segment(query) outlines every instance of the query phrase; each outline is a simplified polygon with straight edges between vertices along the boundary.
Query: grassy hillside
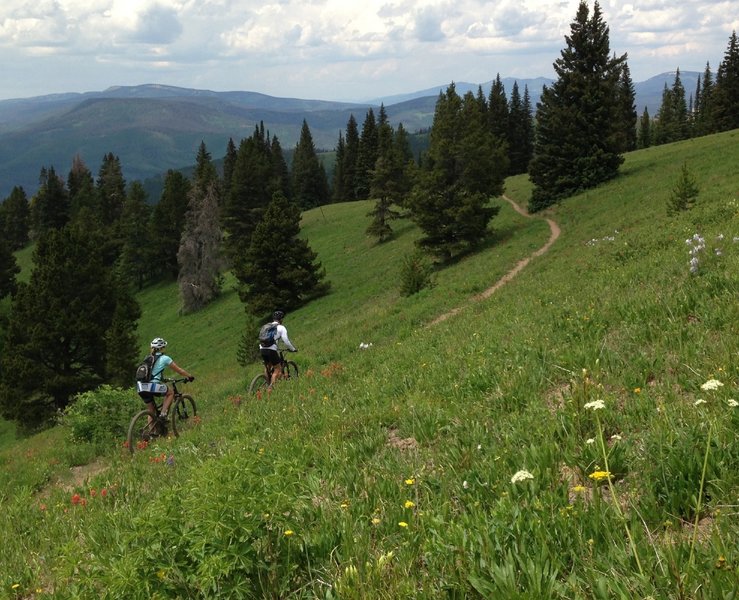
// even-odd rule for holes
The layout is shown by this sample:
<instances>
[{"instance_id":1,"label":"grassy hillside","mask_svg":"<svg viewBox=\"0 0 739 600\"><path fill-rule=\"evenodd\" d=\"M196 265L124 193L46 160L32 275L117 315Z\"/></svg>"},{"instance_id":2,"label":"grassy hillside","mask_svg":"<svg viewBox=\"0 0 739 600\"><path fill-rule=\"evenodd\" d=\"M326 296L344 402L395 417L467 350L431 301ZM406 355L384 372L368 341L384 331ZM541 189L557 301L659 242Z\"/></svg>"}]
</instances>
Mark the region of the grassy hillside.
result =
<instances>
[{"instance_id":1,"label":"grassy hillside","mask_svg":"<svg viewBox=\"0 0 739 600\"><path fill-rule=\"evenodd\" d=\"M570 199L545 214L562 230L553 246L485 301L474 298L549 240L550 228L540 216L525 219L502 200L491 242L483 251L435 273L435 286L407 299L398 294L398 272L418 233L410 223L397 223L395 240L378 247L364 236L369 203L334 204L304 214L303 232L327 269L333 292L286 318L302 375L263 398L246 397L245 384L260 367L239 368L234 354L247 320L232 288L202 314L178 316L176 288L170 285L147 289L140 297L145 312L138 331L143 344L157 334L169 339L174 358L199 377L191 389L201 405L202 426L130 458L118 438L96 445L74 442L64 426L0 451L0 530L6 543L0 562L0 592L10 597L211 598L733 598L739 573L739 519L738 372L739 268L738 131L629 154L618 179ZM668 219L664 205L684 162L694 174L701 193L695 209ZM506 194L524 206L531 190L525 176L508 179ZM703 238L697 274L688 271L693 235ZM460 312L434 325L436 318L457 307Z\"/></svg>"}]
</instances>

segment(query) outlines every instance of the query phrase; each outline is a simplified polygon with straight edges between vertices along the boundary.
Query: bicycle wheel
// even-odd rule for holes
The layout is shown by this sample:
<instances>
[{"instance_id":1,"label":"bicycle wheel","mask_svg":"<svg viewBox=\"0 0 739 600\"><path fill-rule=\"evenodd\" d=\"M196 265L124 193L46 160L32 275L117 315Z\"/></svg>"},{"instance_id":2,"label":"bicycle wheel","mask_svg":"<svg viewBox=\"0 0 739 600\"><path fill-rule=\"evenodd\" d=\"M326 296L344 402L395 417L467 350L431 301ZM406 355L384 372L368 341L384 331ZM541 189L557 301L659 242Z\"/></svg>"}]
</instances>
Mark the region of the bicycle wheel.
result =
<instances>
[{"instance_id":1,"label":"bicycle wheel","mask_svg":"<svg viewBox=\"0 0 739 600\"><path fill-rule=\"evenodd\" d=\"M267 380L265 375L266 374L262 373L255 376L252 380L248 388L248 394L256 394L258 390L262 389L266 389L267 385Z\"/></svg>"},{"instance_id":2,"label":"bicycle wheel","mask_svg":"<svg viewBox=\"0 0 739 600\"><path fill-rule=\"evenodd\" d=\"M197 411L194 399L188 395L181 395L175 402L171 410L171 423L172 431L176 437L182 432L193 427L197 422Z\"/></svg>"},{"instance_id":3,"label":"bicycle wheel","mask_svg":"<svg viewBox=\"0 0 739 600\"><path fill-rule=\"evenodd\" d=\"M283 367L283 378L286 379L298 378L298 368L297 364L293 361L286 361Z\"/></svg>"},{"instance_id":4,"label":"bicycle wheel","mask_svg":"<svg viewBox=\"0 0 739 600\"><path fill-rule=\"evenodd\" d=\"M127 443L129 451L132 455L136 450L142 450L147 448L149 444L157 438L161 436L161 426L154 420L150 421L150 414L147 409L142 410L133 417L128 428Z\"/></svg>"}]
</instances>

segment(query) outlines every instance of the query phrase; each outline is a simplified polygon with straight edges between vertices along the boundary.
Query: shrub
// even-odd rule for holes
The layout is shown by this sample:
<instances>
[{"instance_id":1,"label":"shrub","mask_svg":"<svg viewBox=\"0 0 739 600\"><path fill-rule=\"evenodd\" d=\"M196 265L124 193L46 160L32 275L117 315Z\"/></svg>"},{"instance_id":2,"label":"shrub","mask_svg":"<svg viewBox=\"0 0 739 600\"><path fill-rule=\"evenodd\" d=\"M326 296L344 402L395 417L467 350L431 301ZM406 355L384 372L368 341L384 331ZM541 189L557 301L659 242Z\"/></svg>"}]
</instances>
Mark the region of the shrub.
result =
<instances>
[{"instance_id":1,"label":"shrub","mask_svg":"<svg viewBox=\"0 0 739 600\"><path fill-rule=\"evenodd\" d=\"M136 394L130 390L125 390L104 385L97 389L77 395L63 414L62 423L68 430L70 438L74 441L82 441L94 443L101 442L108 442L113 438L124 436L132 415L144 406Z\"/></svg>"},{"instance_id":2,"label":"shrub","mask_svg":"<svg viewBox=\"0 0 739 600\"><path fill-rule=\"evenodd\" d=\"M673 215L679 212L690 209L695 204L699 191L695 180L686 163L683 163L680 176L668 199L667 208L668 215Z\"/></svg>"},{"instance_id":3,"label":"shrub","mask_svg":"<svg viewBox=\"0 0 739 600\"><path fill-rule=\"evenodd\" d=\"M431 276L433 267L430 262L422 252L416 252L405 259L401 269L400 280L400 293L404 296L410 296L428 287L432 287L432 283Z\"/></svg>"}]
</instances>

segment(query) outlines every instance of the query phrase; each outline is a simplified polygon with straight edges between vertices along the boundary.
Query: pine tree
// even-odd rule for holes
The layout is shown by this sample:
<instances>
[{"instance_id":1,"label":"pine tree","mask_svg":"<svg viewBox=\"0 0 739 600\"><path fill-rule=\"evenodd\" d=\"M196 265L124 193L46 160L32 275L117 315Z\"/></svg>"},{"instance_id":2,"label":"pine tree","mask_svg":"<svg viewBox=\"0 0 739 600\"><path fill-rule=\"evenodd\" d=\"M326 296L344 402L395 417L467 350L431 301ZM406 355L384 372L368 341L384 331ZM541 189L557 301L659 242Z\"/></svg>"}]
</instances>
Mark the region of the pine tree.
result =
<instances>
[{"instance_id":1,"label":"pine tree","mask_svg":"<svg viewBox=\"0 0 739 600\"><path fill-rule=\"evenodd\" d=\"M117 293L115 300L115 306L110 324L105 334L105 374L106 382L114 386L125 388L130 385L138 358L138 341L136 333L136 324L141 315L141 309L137 301L128 291L128 287L125 282L118 279L113 279Z\"/></svg>"},{"instance_id":2,"label":"pine tree","mask_svg":"<svg viewBox=\"0 0 739 600\"><path fill-rule=\"evenodd\" d=\"M221 271L223 266L221 253L222 235L219 220L219 183L217 173L205 144L201 143L198 153L193 184L188 199L188 210L178 253L179 274L178 279L181 302L181 312L186 314L200 310L220 295L222 283Z\"/></svg>"},{"instance_id":3,"label":"pine tree","mask_svg":"<svg viewBox=\"0 0 739 600\"><path fill-rule=\"evenodd\" d=\"M628 64L624 62L618 89L617 103L620 114L618 118L619 130L616 135L618 152L628 152L636 149L637 145L637 113L635 105L635 89L630 74Z\"/></svg>"},{"instance_id":4,"label":"pine tree","mask_svg":"<svg viewBox=\"0 0 739 600\"><path fill-rule=\"evenodd\" d=\"M20 284L12 303L7 339L2 354L2 384L0 388L0 410L5 418L22 421L25 428L33 428L47 423L61 410L65 408L75 394L92 389L106 381L106 335L112 323L119 297L126 292L118 287L111 271L106 268L98 251L102 234L75 224L58 230L50 230L39 238L33 256L34 265L29 282ZM135 328L135 323L129 323L129 328Z\"/></svg>"},{"instance_id":5,"label":"pine tree","mask_svg":"<svg viewBox=\"0 0 739 600\"><path fill-rule=\"evenodd\" d=\"M499 74L497 74L490 91L488 101L488 120L491 133L502 141L508 143L508 138L510 127L509 119L510 115L509 107L504 86Z\"/></svg>"},{"instance_id":6,"label":"pine tree","mask_svg":"<svg viewBox=\"0 0 739 600\"><path fill-rule=\"evenodd\" d=\"M151 265L155 256L152 251L151 237L151 231L148 226L151 211L143 185L139 181L135 181L131 185L124 203L123 211L118 226L122 243L121 252L118 262L118 272L122 280L134 286L139 290L143 289L145 281L152 278L152 270Z\"/></svg>"},{"instance_id":7,"label":"pine tree","mask_svg":"<svg viewBox=\"0 0 739 600\"><path fill-rule=\"evenodd\" d=\"M225 198L228 198L231 188L231 184L237 158L237 149L232 138L229 138L223 162L223 179L222 192Z\"/></svg>"},{"instance_id":8,"label":"pine tree","mask_svg":"<svg viewBox=\"0 0 739 600\"><path fill-rule=\"evenodd\" d=\"M652 143L651 128L651 121L647 107L645 106L642 116L639 123L639 129L637 143L637 148L645 148L650 147Z\"/></svg>"},{"instance_id":9,"label":"pine tree","mask_svg":"<svg viewBox=\"0 0 739 600\"><path fill-rule=\"evenodd\" d=\"M542 209L580 190L591 188L616 176L624 158L619 153L617 141L619 112L616 100L619 82L625 58L610 58L609 30L602 18L600 4L596 1L590 18L587 2L581 0L570 34L566 38L567 46L553 65L558 77L551 87L544 86L537 112L537 131L535 153L528 169L534 188L528 208L533 212Z\"/></svg>"},{"instance_id":10,"label":"pine tree","mask_svg":"<svg viewBox=\"0 0 739 600\"><path fill-rule=\"evenodd\" d=\"M10 246L5 239L0 239L0 300L12 294L14 294L17 288L16 277L20 272L20 268Z\"/></svg>"},{"instance_id":11,"label":"pine tree","mask_svg":"<svg viewBox=\"0 0 739 600\"><path fill-rule=\"evenodd\" d=\"M329 200L328 182L325 171L318 159L312 137L307 122L303 120L300 138L296 146L292 164L292 181L293 199L301 209L308 209L327 204Z\"/></svg>"},{"instance_id":12,"label":"pine tree","mask_svg":"<svg viewBox=\"0 0 739 600\"><path fill-rule=\"evenodd\" d=\"M359 147L360 141L357 123L352 113L347 123L345 141L345 149L342 170L344 179L342 187L344 191L343 201L352 201L358 199L357 191L358 187L358 169Z\"/></svg>"},{"instance_id":13,"label":"pine tree","mask_svg":"<svg viewBox=\"0 0 739 600\"><path fill-rule=\"evenodd\" d=\"M99 194L95 187L95 182L92 173L79 155L75 155L67 180L67 187L70 199L70 218L74 221L84 222L89 225L100 226L102 214L100 207Z\"/></svg>"},{"instance_id":14,"label":"pine tree","mask_svg":"<svg viewBox=\"0 0 739 600\"><path fill-rule=\"evenodd\" d=\"M100 214L102 222L111 225L115 224L122 214L126 195L126 183L122 171L121 163L119 158L111 153L109 153L104 156L100 167L96 184L99 195L99 202Z\"/></svg>"},{"instance_id":15,"label":"pine tree","mask_svg":"<svg viewBox=\"0 0 739 600\"><path fill-rule=\"evenodd\" d=\"M346 150L344 140L343 133L339 131L339 137L335 151L335 162L333 176L331 195L333 202L343 202L347 194L344 187L345 181L345 175L344 171L345 165L345 154Z\"/></svg>"},{"instance_id":16,"label":"pine tree","mask_svg":"<svg viewBox=\"0 0 739 600\"><path fill-rule=\"evenodd\" d=\"M188 203L188 199L191 188L189 180L179 171L169 170L166 174L164 181L164 186L158 203L154 206L150 224L150 240L152 255L151 267L155 277L163 277L176 278L179 272L179 267L177 258L182 234L184 230Z\"/></svg>"},{"instance_id":17,"label":"pine tree","mask_svg":"<svg viewBox=\"0 0 739 600\"><path fill-rule=\"evenodd\" d=\"M700 88L700 92L696 98L696 106L695 129L696 135L700 136L709 134L715 131L713 104L713 95L714 91L713 76L710 68L710 64L707 62L702 78L699 78Z\"/></svg>"},{"instance_id":18,"label":"pine tree","mask_svg":"<svg viewBox=\"0 0 739 600\"><path fill-rule=\"evenodd\" d=\"M375 167L375 163L379 155L378 138L378 132L377 125L373 110L371 108L367 111L359 142L359 147L357 163L356 186L356 195L357 199L368 199L370 195L370 184L373 171Z\"/></svg>"},{"instance_id":19,"label":"pine tree","mask_svg":"<svg viewBox=\"0 0 739 600\"><path fill-rule=\"evenodd\" d=\"M508 149L509 165L509 171L511 175L521 174L526 172L533 153L534 134L530 100L526 86L523 101L520 95L518 83L514 81L511 95L509 117L508 121L509 125L508 138L509 144Z\"/></svg>"},{"instance_id":20,"label":"pine tree","mask_svg":"<svg viewBox=\"0 0 739 600\"><path fill-rule=\"evenodd\" d=\"M472 93L465 95L464 102L460 99L452 82L445 93L440 94L436 104L430 146L422 167L416 176L417 182L408 201L412 218L424 233L418 244L444 261L472 249L484 239L489 221L497 212L499 208L487 206L489 199L502 193L504 176L508 167L505 150L500 142L490 131L486 117Z\"/></svg>"},{"instance_id":21,"label":"pine tree","mask_svg":"<svg viewBox=\"0 0 739 600\"><path fill-rule=\"evenodd\" d=\"M657 115L653 140L655 144L659 145L675 141L676 131L676 126L675 103L673 97L673 90L665 83L663 91L661 103Z\"/></svg>"},{"instance_id":22,"label":"pine tree","mask_svg":"<svg viewBox=\"0 0 739 600\"><path fill-rule=\"evenodd\" d=\"M241 262L246 267L239 278L241 285L239 295L248 313L261 316L270 312L276 305L290 311L312 299L328 292L329 285L325 280L325 271L317 260L317 255L299 235L301 214L298 206L288 201L279 191L274 196L262 220L255 229L250 246Z\"/></svg>"},{"instance_id":23,"label":"pine tree","mask_svg":"<svg viewBox=\"0 0 739 600\"><path fill-rule=\"evenodd\" d=\"M24 189L19 186L15 186L9 195L0 206L0 233L3 239L7 241L10 250L14 251L25 247L29 240L30 218L30 209L27 197Z\"/></svg>"},{"instance_id":24,"label":"pine tree","mask_svg":"<svg viewBox=\"0 0 739 600\"><path fill-rule=\"evenodd\" d=\"M728 43L723 60L720 64L717 72L713 97L713 114L716 131L726 131L739 128L739 40L735 31L733 31Z\"/></svg>"},{"instance_id":25,"label":"pine tree","mask_svg":"<svg viewBox=\"0 0 739 600\"><path fill-rule=\"evenodd\" d=\"M40 236L50 231L60 229L68 223L70 218L70 205L69 196L63 181L56 173L53 166L47 169L42 167L39 178L40 184L39 189L31 202L31 219L35 235Z\"/></svg>"},{"instance_id":26,"label":"pine tree","mask_svg":"<svg viewBox=\"0 0 739 600\"><path fill-rule=\"evenodd\" d=\"M274 193L279 192L283 193L287 199L291 199L292 195L289 170L278 138L275 134L271 140L269 149L271 158L271 175L270 184L268 188L270 199Z\"/></svg>"}]
</instances>

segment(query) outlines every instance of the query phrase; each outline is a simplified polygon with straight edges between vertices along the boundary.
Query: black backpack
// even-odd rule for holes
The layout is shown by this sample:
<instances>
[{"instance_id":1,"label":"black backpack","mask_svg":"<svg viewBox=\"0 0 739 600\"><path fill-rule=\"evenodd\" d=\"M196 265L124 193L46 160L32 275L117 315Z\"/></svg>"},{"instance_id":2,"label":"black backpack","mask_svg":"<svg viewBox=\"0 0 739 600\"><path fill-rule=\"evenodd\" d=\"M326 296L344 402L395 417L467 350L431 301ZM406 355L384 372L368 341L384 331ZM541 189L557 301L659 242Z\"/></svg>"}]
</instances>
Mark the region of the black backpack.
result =
<instances>
[{"instance_id":1,"label":"black backpack","mask_svg":"<svg viewBox=\"0 0 739 600\"><path fill-rule=\"evenodd\" d=\"M153 367L159 355L149 354L145 358L139 365L136 370L135 379L137 382L146 383L151 382Z\"/></svg>"},{"instance_id":2,"label":"black backpack","mask_svg":"<svg viewBox=\"0 0 739 600\"><path fill-rule=\"evenodd\" d=\"M264 324L260 329L259 334L259 342L261 347L269 347L275 344L276 340L277 329L277 325L272 322Z\"/></svg>"}]
</instances>

